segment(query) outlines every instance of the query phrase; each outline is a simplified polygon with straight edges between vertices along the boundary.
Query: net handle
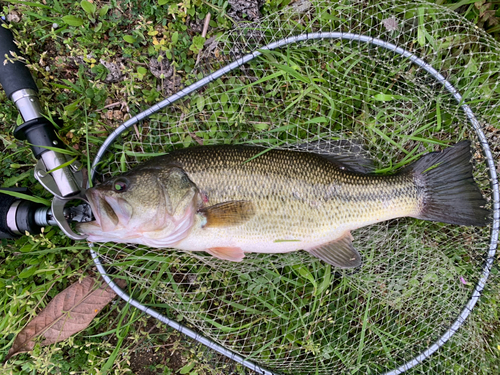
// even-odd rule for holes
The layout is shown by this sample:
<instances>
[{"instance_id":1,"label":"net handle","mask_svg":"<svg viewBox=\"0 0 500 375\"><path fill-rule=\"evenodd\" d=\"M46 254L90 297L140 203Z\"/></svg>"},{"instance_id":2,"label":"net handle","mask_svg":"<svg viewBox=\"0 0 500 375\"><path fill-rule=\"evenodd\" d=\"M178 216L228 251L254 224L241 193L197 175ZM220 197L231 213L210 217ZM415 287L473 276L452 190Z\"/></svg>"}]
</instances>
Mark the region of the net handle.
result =
<instances>
[{"instance_id":1,"label":"net handle","mask_svg":"<svg viewBox=\"0 0 500 375\"><path fill-rule=\"evenodd\" d=\"M446 78L430 65L409 51L383 40L359 34L338 32L319 32L302 34L285 38L264 46L259 50L273 50L291 44L310 40L325 39L338 39L365 43L380 47L400 55L426 71L437 81L442 84L455 99L465 113L477 135L488 166L492 191L493 218L490 242L487 258L480 277L469 300L449 329L428 348L416 357L395 369L388 372L384 375L398 375L410 369L425 360L447 342L456 332L466 320L479 298L484 288L492 267L497 247L500 221L500 202L498 182L494 160L486 138L477 119L469 106L465 104L462 97L458 91ZM92 165L91 172L92 181L96 172L96 168L110 145L126 130L140 121L181 99L187 96L235 69L261 55L261 51L255 51L240 58L169 97L128 120L122 124L111 133L100 148ZM261 374L272 375L273 373L260 367L214 342L178 323L143 305L129 296L110 280L95 251L91 247L90 252L96 266L104 279L113 290L123 299L137 308L214 350L243 365Z\"/></svg>"}]
</instances>

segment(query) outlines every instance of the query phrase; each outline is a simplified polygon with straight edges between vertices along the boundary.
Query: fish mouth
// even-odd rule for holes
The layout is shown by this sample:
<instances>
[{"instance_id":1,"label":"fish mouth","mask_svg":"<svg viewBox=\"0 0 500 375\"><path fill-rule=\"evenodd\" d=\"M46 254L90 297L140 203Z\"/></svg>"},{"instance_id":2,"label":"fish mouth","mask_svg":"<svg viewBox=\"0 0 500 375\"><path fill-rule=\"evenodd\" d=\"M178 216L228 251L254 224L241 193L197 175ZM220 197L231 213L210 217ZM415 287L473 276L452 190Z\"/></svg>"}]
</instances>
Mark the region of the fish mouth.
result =
<instances>
[{"instance_id":1,"label":"fish mouth","mask_svg":"<svg viewBox=\"0 0 500 375\"><path fill-rule=\"evenodd\" d=\"M86 199L91 208L92 214L95 220L88 222L76 223L76 230L82 234L91 235L97 232L102 231L101 226L101 215L99 205L95 204L100 200L99 195L93 188L88 188L85 193Z\"/></svg>"},{"instance_id":2,"label":"fish mouth","mask_svg":"<svg viewBox=\"0 0 500 375\"><path fill-rule=\"evenodd\" d=\"M91 188L86 191L85 194L90 205L95 221L85 223L89 225L81 225L80 228L84 230L89 226L92 228L98 227L104 232L112 230L119 222L118 216L106 197L101 195L97 189Z\"/></svg>"},{"instance_id":3,"label":"fish mouth","mask_svg":"<svg viewBox=\"0 0 500 375\"><path fill-rule=\"evenodd\" d=\"M99 194L98 191L92 188L89 188L85 193L88 202L91 208L92 213L95 219L96 220L92 222L96 224L100 227L101 225L101 212L98 204L95 204L101 199Z\"/></svg>"},{"instance_id":4,"label":"fish mouth","mask_svg":"<svg viewBox=\"0 0 500 375\"><path fill-rule=\"evenodd\" d=\"M133 213L133 208L125 199L108 195L99 190L93 188L87 189L86 196L95 218L94 226L99 226L103 232L109 232L122 227L124 228L128 225Z\"/></svg>"}]
</instances>

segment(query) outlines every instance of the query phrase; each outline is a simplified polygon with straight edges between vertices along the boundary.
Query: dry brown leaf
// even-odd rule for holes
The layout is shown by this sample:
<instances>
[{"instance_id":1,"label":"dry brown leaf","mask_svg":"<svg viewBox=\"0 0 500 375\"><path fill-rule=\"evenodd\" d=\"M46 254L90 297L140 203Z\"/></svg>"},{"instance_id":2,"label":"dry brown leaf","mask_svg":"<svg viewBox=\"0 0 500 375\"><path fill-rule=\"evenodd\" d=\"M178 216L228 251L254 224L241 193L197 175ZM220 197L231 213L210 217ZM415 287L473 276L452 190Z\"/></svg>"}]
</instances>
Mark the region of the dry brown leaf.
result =
<instances>
[{"instance_id":1,"label":"dry brown leaf","mask_svg":"<svg viewBox=\"0 0 500 375\"><path fill-rule=\"evenodd\" d=\"M78 282L74 283L54 297L44 309L31 321L21 330L15 339L13 345L6 356L5 361L17 354L29 351L33 349L38 338L43 339L40 343L42 345L49 345L66 339L72 335L86 328L97 314L117 295L106 283L89 276ZM123 279L117 282L121 288L124 286Z\"/></svg>"}]
</instances>

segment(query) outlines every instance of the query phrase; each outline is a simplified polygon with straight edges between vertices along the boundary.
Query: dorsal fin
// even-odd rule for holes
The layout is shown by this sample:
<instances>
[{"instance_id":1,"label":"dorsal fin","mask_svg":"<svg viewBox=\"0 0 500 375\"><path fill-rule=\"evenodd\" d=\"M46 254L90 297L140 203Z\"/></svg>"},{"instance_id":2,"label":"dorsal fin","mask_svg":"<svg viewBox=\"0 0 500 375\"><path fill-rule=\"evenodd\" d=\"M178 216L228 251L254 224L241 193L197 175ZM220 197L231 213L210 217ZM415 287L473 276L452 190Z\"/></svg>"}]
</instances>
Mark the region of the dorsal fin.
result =
<instances>
[{"instance_id":1,"label":"dorsal fin","mask_svg":"<svg viewBox=\"0 0 500 375\"><path fill-rule=\"evenodd\" d=\"M321 140L299 145L299 150L315 153L323 157L333 163L349 170L349 171L367 174L368 173L373 173L376 168L373 160L361 141L357 140Z\"/></svg>"}]
</instances>

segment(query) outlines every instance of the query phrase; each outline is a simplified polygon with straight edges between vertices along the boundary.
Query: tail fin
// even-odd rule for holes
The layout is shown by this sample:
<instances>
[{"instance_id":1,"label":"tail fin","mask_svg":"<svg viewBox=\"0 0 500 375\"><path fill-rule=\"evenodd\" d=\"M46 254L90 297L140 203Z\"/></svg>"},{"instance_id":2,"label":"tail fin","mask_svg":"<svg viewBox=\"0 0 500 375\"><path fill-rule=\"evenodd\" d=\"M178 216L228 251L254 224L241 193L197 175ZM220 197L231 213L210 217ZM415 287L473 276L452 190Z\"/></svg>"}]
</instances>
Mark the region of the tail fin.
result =
<instances>
[{"instance_id":1,"label":"tail fin","mask_svg":"<svg viewBox=\"0 0 500 375\"><path fill-rule=\"evenodd\" d=\"M419 216L414 216L420 219L460 225L477 226L483 226L488 225L490 212L484 208L486 202L472 176L470 141L462 141L440 152L432 152L424 156L404 169L402 173L408 173L413 175L416 184L423 196L423 206Z\"/></svg>"}]
</instances>

